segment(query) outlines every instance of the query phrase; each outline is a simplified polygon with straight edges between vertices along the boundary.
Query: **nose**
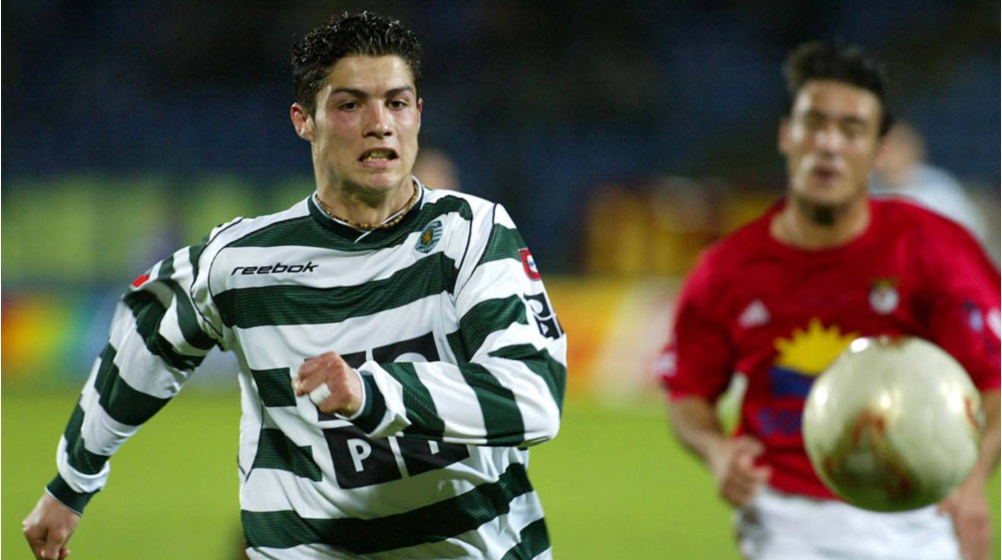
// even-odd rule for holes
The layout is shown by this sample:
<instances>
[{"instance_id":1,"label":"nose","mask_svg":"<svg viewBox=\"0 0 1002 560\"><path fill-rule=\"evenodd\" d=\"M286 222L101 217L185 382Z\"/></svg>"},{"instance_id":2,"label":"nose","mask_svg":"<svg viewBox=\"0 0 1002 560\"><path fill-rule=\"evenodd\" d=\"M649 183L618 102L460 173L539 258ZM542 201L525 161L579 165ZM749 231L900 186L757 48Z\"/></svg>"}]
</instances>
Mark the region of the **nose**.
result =
<instances>
[{"instance_id":1,"label":"nose","mask_svg":"<svg viewBox=\"0 0 1002 560\"><path fill-rule=\"evenodd\" d=\"M828 152L837 152L842 146L844 139L842 134L837 126L830 125L818 129L815 134L815 144L821 151Z\"/></svg>"},{"instance_id":2,"label":"nose","mask_svg":"<svg viewBox=\"0 0 1002 560\"><path fill-rule=\"evenodd\" d=\"M390 125L390 118L389 111L380 104L374 104L370 106L367 116L366 125L364 131L365 136L371 136L380 139L392 135L392 128Z\"/></svg>"}]
</instances>

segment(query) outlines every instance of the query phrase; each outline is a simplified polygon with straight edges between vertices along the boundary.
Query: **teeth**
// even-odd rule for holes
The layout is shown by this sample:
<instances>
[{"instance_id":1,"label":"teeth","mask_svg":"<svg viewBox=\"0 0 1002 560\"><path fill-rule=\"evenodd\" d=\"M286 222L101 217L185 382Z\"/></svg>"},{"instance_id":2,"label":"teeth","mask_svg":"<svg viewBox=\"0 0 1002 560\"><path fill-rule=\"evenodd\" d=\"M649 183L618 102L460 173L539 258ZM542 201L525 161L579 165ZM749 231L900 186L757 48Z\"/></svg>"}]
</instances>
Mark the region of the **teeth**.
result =
<instances>
[{"instance_id":1,"label":"teeth","mask_svg":"<svg viewBox=\"0 0 1002 560\"><path fill-rule=\"evenodd\" d=\"M390 152L386 151L380 151L378 150L370 152L363 156L362 161L381 160L385 160L390 158Z\"/></svg>"}]
</instances>

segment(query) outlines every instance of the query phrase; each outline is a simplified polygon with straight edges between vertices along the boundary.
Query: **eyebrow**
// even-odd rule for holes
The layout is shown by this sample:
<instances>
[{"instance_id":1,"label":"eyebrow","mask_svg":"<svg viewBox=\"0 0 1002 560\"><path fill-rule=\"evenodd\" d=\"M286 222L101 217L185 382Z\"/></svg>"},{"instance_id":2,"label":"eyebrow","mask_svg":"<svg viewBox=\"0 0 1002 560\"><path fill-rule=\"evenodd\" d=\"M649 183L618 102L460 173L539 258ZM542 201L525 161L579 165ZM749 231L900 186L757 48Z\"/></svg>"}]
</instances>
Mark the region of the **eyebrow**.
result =
<instances>
[{"instance_id":1,"label":"eyebrow","mask_svg":"<svg viewBox=\"0 0 1002 560\"><path fill-rule=\"evenodd\" d=\"M359 89L346 87L340 87L331 91L331 96L341 93L345 93L363 99L367 99L372 96L369 93ZM414 92L414 88L410 86L403 86L385 91L385 97L395 97L406 92Z\"/></svg>"},{"instance_id":2,"label":"eyebrow","mask_svg":"<svg viewBox=\"0 0 1002 560\"><path fill-rule=\"evenodd\" d=\"M837 122L851 124L858 124L864 126L867 124L867 120L857 115L851 114L838 114L822 112L816 109L812 109L805 112L805 116L820 118L827 120L834 120Z\"/></svg>"}]
</instances>

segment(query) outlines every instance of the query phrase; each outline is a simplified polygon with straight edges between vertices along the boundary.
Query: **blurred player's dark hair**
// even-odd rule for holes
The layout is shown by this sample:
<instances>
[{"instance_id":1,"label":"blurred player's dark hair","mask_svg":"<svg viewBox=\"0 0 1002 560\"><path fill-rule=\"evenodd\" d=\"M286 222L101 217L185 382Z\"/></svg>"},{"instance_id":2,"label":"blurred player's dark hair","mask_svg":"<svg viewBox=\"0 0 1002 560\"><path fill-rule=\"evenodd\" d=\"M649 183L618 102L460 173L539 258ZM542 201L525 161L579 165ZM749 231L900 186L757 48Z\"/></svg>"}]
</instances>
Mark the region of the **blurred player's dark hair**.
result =
<instances>
[{"instance_id":1,"label":"blurred player's dark hair","mask_svg":"<svg viewBox=\"0 0 1002 560\"><path fill-rule=\"evenodd\" d=\"M333 66L342 58L357 55L376 56L397 55L407 63L417 89L420 81L420 60L423 48L416 35L397 20L370 12L354 13L345 12L331 17L318 27L314 28L292 46L291 52L295 100L313 114L315 110L316 97Z\"/></svg>"},{"instance_id":2,"label":"blurred player's dark hair","mask_svg":"<svg viewBox=\"0 0 1002 560\"><path fill-rule=\"evenodd\" d=\"M793 100L802 87L811 80L833 80L846 83L872 92L880 101L881 107L880 137L885 136L892 126L894 119L887 97L888 79L884 66L857 46L847 45L839 41L824 43L817 41L802 44L791 51L786 60L783 70L789 96L787 100L787 115L792 108Z\"/></svg>"}]
</instances>

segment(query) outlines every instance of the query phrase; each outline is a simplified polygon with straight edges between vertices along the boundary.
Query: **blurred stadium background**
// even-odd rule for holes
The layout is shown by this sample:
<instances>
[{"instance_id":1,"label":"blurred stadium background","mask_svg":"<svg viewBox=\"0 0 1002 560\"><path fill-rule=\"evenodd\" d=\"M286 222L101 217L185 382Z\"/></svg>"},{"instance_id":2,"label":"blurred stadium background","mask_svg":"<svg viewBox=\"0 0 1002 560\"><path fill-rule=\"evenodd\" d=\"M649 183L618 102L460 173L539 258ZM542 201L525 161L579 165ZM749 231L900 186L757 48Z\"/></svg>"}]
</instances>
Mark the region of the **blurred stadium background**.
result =
<instances>
[{"instance_id":1,"label":"blurred stadium background","mask_svg":"<svg viewBox=\"0 0 1002 560\"><path fill-rule=\"evenodd\" d=\"M667 330L679 281L702 249L773 203L784 192L783 164L774 147L784 97L780 66L788 49L806 39L840 37L869 48L887 62L896 83L897 112L924 134L930 161L958 177L988 226L983 234L988 251L998 260L1000 188L1000 15L998 2L830 0L747 3L732 1L598 1L267 2L259 0L171 3L148 0L125 3L44 0L3 5L2 152L3 188L2 316L3 558L28 558L16 521L26 514L53 473L55 445L91 363L103 345L115 301L125 284L174 248L199 240L217 222L283 209L313 190L308 150L287 121L292 91L287 49L294 39L335 11L368 9L394 15L418 32L425 44L422 145L430 156L417 175L433 186L451 184L506 205L533 250L570 339L570 388L561 437L534 452L532 474L544 502L558 558L736 558L727 509L714 497L710 476L669 437L660 392L646 371ZM116 456L110 485L92 504L71 546L77 558L233 558L239 538L235 467L238 408L232 360L215 355L176 400ZM998 552L999 484L996 475L991 496Z\"/></svg>"}]
</instances>

